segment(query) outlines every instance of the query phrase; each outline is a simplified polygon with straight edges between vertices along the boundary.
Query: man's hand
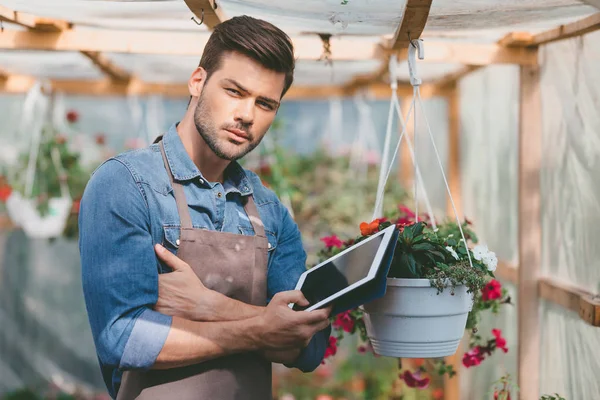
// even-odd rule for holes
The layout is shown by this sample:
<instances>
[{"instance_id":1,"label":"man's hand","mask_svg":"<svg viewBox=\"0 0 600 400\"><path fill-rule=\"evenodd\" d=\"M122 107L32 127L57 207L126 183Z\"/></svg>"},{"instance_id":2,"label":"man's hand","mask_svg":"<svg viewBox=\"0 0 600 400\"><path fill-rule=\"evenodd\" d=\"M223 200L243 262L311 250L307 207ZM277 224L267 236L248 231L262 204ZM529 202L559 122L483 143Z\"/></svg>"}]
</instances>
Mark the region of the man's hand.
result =
<instances>
[{"instance_id":1,"label":"man's hand","mask_svg":"<svg viewBox=\"0 0 600 400\"><path fill-rule=\"evenodd\" d=\"M189 265L163 247L157 244L155 250L159 258L167 265L172 268L173 272L159 275L159 298L153 309L159 312L172 316L176 316L193 321L203 321L207 322L239 320L254 317L260 314L262 307L253 306L230 298L213 290L206 288Z\"/></svg>"},{"instance_id":2,"label":"man's hand","mask_svg":"<svg viewBox=\"0 0 600 400\"><path fill-rule=\"evenodd\" d=\"M329 316L331 312L331 307L324 309L312 311L295 311L288 307L292 303L307 307L309 303L300 291L294 291L278 292L273 298L260 317L261 321L261 330L262 334L259 339L261 346L265 351L265 354L273 354L282 350L298 349L302 349L308 345L314 334L326 328L329 324Z\"/></svg>"}]
</instances>

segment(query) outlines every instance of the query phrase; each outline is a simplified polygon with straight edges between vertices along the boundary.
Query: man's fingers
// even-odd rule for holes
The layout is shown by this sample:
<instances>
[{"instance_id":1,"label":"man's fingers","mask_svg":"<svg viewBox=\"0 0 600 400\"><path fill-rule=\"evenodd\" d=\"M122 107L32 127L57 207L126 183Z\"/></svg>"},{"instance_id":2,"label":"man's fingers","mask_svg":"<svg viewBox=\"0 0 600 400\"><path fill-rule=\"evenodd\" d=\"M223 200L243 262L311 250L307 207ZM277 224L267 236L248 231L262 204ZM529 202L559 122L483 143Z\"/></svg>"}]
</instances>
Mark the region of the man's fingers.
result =
<instances>
[{"instance_id":1,"label":"man's fingers","mask_svg":"<svg viewBox=\"0 0 600 400\"><path fill-rule=\"evenodd\" d=\"M304 296L301 291L297 290L287 291L278 293L274 296L272 301L274 301L277 303L281 303L286 305L292 303L296 304L300 306L308 306L309 304L308 300Z\"/></svg>"},{"instance_id":2,"label":"man's fingers","mask_svg":"<svg viewBox=\"0 0 600 400\"><path fill-rule=\"evenodd\" d=\"M187 263L180 259L165 248L159 244L155 244L155 251L157 255L161 260L175 271L184 269L189 267Z\"/></svg>"},{"instance_id":3,"label":"man's fingers","mask_svg":"<svg viewBox=\"0 0 600 400\"><path fill-rule=\"evenodd\" d=\"M329 311L320 309L319 310L309 311L302 311L298 312L298 318L300 319L300 323L308 324L312 325L321 323L329 320Z\"/></svg>"}]
</instances>

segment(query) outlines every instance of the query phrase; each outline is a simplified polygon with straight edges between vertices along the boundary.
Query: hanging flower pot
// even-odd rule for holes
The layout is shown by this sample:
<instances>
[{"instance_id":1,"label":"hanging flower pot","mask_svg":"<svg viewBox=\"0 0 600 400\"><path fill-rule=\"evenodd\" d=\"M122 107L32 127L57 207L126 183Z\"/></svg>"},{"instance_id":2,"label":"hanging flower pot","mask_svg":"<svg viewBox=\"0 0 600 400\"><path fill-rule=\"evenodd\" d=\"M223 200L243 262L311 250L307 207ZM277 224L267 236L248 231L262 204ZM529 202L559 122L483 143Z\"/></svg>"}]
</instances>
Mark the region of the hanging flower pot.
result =
<instances>
[{"instance_id":1,"label":"hanging flower pot","mask_svg":"<svg viewBox=\"0 0 600 400\"><path fill-rule=\"evenodd\" d=\"M449 356L455 353L462 338L472 303L472 297L466 286L448 287L441 292L427 279L408 279L388 278L386 294L381 298L364 305L364 318L368 336L375 353L386 356L412 358L429 358Z\"/></svg>"},{"instance_id":2,"label":"hanging flower pot","mask_svg":"<svg viewBox=\"0 0 600 400\"><path fill-rule=\"evenodd\" d=\"M464 229L467 238L473 236L465 224L459 228L457 224L447 222L434 229L430 228L426 222L400 222L406 215L396 220L400 231L393 262L388 275L386 295L363 306L366 331L375 353L386 356L412 358L434 358L448 356L455 353L462 338L473 303L473 293L477 293L485 284L492 272L490 266L495 267L495 255L487 250L474 252L465 245ZM462 238L456 241L455 235ZM378 224L377 220L370 224Z\"/></svg>"}]
</instances>

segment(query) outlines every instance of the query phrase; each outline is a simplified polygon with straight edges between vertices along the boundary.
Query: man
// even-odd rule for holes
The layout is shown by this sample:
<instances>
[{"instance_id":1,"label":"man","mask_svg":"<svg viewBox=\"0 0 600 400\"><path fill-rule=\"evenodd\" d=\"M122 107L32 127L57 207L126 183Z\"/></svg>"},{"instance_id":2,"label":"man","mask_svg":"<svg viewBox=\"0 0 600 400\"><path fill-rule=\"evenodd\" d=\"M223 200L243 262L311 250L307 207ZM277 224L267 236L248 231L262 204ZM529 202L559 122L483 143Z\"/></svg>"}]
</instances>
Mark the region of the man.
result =
<instances>
[{"instance_id":1,"label":"man","mask_svg":"<svg viewBox=\"0 0 600 400\"><path fill-rule=\"evenodd\" d=\"M298 227L275 195L262 186L259 178L235 162L258 145L275 118L281 99L292 83L294 66L293 47L286 34L269 23L244 16L234 18L217 26L206 45L199 65L188 82L191 100L183 119L149 148L122 154L105 162L91 177L81 202L80 219L80 248L85 299L101 369L111 396L121 399L267 399L271 397L271 361L308 371L314 370L323 358L330 330L328 320L330 309L307 312L290 310L289 303L309 304L299 291L292 290L305 268L305 256Z\"/></svg>"}]
</instances>

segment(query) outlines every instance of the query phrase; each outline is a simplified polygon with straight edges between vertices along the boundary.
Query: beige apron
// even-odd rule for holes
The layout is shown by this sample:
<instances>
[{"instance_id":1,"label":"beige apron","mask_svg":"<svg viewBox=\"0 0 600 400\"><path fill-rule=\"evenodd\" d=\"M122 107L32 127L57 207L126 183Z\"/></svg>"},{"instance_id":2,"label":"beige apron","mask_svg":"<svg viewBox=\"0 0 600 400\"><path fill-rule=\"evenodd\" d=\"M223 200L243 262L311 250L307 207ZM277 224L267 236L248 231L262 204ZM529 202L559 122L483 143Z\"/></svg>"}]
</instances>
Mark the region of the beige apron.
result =
<instances>
[{"instance_id":1,"label":"beige apron","mask_svg":"<svg viewBox=\"0 0 600 400\"><path fill-rule=\"evenodd\" d=\"M189 264L205 286L242 302L260 306L266 305L267 291L267 279L268 243L263 225L252 196L248 196L244 207L254 229L256 236L250 236L193 228L183 186L174 181L161 141L160 147L166 169L169 175L174 192L181 224L180 239L177 256ZM263 400L272 399L271 388L271 363L255 353L243 353L209 361L187 367L164 370L136 371L126 371L123 375L121 386L117 396L117 400L142 399L156 400L161 399L190 400L195 399L220 400Z\"/></svg>"}]
</instances>

